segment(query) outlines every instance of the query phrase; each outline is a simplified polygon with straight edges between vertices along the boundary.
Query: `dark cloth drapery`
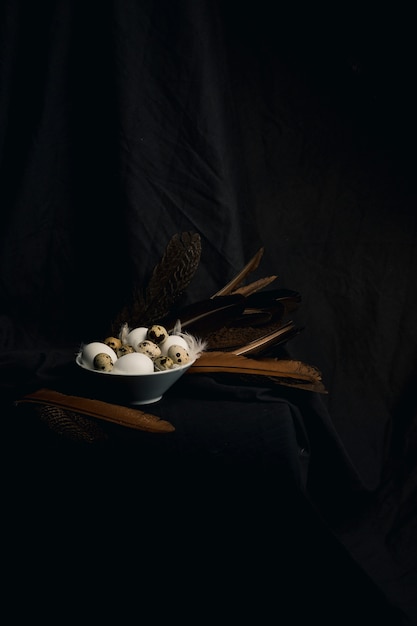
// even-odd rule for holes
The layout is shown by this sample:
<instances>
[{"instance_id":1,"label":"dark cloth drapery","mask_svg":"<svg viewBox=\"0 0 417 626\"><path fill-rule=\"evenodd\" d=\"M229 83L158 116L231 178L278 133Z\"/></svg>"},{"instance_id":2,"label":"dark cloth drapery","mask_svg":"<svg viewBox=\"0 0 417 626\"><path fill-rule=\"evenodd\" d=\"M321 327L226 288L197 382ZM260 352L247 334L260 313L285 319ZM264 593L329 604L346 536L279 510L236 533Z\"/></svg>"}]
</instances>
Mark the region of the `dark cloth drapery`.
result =
<instances>
[{"instance_id":1,"label":"dark cloth drapery","mask_svg":"<svg viewBox=\"0 0 417 626\"><path fill-rule=\"evenodd\" d=\"M342 6L331 9L288 7L277 12L265 1L249 7L236 2L132 0L95 3L59 0L36 3L6 0L0 8L0 195L2 218L0 257L0 381L6 406L27 389L71 382L72 358L84 338L100 336L134 282L145 281L174 232L197 231L202 237L202 261L185 297L190 301L212 295L263 245L266 251L256 276L278 274L277 286L298 290L303 301L294 318L304 331L287 345L289 355L320 367L328 391L319 414L329 427L308 432L317 447L329 435L358 485L366 491L397 488L388 547L407 553L409 524L415 472L416 287L415 95L413 89L415 46L410 15ZM304 419L309 414L301 394L294 402ZM315 476L332 481L319 462ZM329 500L322 504L331 516ZM382 512L385 500L374 505Z\"/></svg>"},{"instance_id":2,"label":"dark cloth drapery","mask_svg":"<svg viewBox=\"0 0 417 626\"><path fill-rule=\"evenodd\" d=\"M16 327L16 347L39 346L40 341L74 345L87 336L97 335L119 307L117 293L129 291L133 280L145 281L172 234L185 230L199 231L203 240L202 263L188 293L190 300L211 295L263 245L266 251L260 275L278 274L278 285L298 290L304 297L298 320L307 330L293 344L294 354L321 368L330 391L329 405L334 421L370 485L378 484L388 432L408 426L415 410L412 391L415 380L415 194L412 181L415 128L408 77L413 50L402 18L379 17L380 29L365 11L334 19L332 28L323 26L320 14L303 13L297 20L289 9L274 21L263 2L254 14L234 3L150 2L100 3L48 2L39 7L15 1L2 4L1 97L1 182L2 196L1 297L5 323Z\"/></svg>"}]
</instances>

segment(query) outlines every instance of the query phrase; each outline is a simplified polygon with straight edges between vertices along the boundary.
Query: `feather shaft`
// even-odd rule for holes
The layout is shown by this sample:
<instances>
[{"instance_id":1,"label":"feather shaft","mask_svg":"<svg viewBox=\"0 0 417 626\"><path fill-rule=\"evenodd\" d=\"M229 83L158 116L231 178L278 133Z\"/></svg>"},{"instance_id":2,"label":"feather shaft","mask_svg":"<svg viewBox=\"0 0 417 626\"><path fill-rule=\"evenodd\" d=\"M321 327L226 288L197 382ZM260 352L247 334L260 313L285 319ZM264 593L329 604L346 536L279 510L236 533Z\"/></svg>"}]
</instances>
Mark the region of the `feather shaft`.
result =
<instances>
[{"instance_id":1,"label":"feather shaft","mask_svg":"<svg viewBox=\"0 0 417 626\"><path fill-rule=\"evenodd\" d=\"M264 247L261 247L257 252L243 268L221 289L212 296L213 297L227 295L233 292L245 279L251 272L255 271L258 267L264 252Z\"/></svg>"},{"instance_id":2,"label":"feather shaft","mask_svg":"<svg viewBox=\"0 0 417 626\"><path fill-rule=\"evenodd\" d=\"M237 293L241 294L247 297L248 296L259 291L269 285L277 279L277 275L273 275L259 279L245 286L235 289L232 293L236 294Z\"/></svg>"}]
</instances>

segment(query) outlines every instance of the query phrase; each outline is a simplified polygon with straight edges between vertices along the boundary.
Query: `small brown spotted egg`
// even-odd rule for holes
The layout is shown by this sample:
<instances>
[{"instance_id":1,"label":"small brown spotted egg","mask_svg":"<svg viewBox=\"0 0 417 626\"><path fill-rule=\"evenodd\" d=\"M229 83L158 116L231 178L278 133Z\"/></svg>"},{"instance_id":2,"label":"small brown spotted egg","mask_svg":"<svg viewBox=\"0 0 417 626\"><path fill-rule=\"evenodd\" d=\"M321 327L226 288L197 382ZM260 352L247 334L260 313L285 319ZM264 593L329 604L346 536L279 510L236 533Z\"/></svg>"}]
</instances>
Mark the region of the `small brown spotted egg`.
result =
<instances>
[{"instance_id":1,"label":"small brown spotted egg","mask_svg":"<svg viewBox=\"0 0 417 626\"><path fill-rule=\"evenodd\" d=\"M168 336L168 332L163 326L159 325L152 325L148 330L147 334L147 338L153 342L158 345L165 341Z\"/></svg>"},{"instance_id":2,"label":"small brown spotted egg","mask_svg":"<svg viewBox=\"0 0 417 626\"><path fill-rule=\"evenodd\" d=\"M161 355L161 350L157 344L149 340L144 340L137 345L136 351L140 353L147 354L145 355L149 356L152 360Z\"/></svg>"},{"instance_id":3,"label":"small brown spotted egg","mask_svg":"<svg viewBox=\"0 0 417 626\"><path fill-rule=\"evenodd\" d=\"M106 353L98 353L93 360L93 366L95 370L99 370L101 371L108 372L112 371L114 363L110 355Z\"/></svg>"},{"instance_id":4,"label":"small brown spotted egg","mask_svg":"<svg viewBox=\"0 0 417 626\"><path fill-rule=\"evenodd\" d=\"M162 371L171 369L173 366L173 360L169 357L164 355L160 355L154 359L154 367L155 371Z\"/></svg>"},{"instance_id":5,"label":"small brown spotted egg","mask_svg":"<svg viewBox=\"0 0 417 626\"><path fill-rule=\"evenodd\" d=\"M190 358L188 351L182 346L176 345L172 345L168 350L168 355L172 360L175 364L182 365L187 364Z\"/></svg>"},{"instance_id":6,"label":"small brown spotted egg","mask_svg":"<svg viewBox=\"0 0 417 626\"><path fill-rule=\"evenodd\" d=\"M121 346L117 349L116 353L119 358L123 356L134 352L134 347L128 344L121 344Z\"/></svg>"},{"instance_id":7,"label":"small brown spotted egg","mask_svg":"<svg viewBox=\"0 0 417 626\"><path fill-rule=\"evenodd\" d=\"M120 339L112 336L108 337L104 340L104 343L110 347L117 353L117 351L122 345L122 343Z\"/></svg>"}]
</instances>

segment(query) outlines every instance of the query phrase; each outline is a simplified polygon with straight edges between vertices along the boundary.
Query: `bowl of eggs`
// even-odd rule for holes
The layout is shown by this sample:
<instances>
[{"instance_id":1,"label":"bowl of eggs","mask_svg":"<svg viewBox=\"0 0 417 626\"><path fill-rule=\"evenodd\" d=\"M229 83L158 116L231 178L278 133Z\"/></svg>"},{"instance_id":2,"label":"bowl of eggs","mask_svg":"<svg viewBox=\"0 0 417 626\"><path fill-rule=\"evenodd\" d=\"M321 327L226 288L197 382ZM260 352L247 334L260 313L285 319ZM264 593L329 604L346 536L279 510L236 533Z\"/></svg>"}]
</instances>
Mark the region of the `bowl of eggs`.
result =
<instances>
[{"instance_id":1,"label":"bowl of eggs","mask_svg":"<svg viewBox=\"0 0 417 626\"><path fill-rule=\"evenodd\" d=\"M136 405L150 404L161 400L165 392L170 388L182 377L204 350L204 343L187 333L182 333L179 326L170 334L162 325L155 324L149 327L130 328L125 323L117 337L107 337L103 339L82 344L76 356L76 363L83 371L92 391L109 400L123 404Z\"/></svg>"}]
</instances>

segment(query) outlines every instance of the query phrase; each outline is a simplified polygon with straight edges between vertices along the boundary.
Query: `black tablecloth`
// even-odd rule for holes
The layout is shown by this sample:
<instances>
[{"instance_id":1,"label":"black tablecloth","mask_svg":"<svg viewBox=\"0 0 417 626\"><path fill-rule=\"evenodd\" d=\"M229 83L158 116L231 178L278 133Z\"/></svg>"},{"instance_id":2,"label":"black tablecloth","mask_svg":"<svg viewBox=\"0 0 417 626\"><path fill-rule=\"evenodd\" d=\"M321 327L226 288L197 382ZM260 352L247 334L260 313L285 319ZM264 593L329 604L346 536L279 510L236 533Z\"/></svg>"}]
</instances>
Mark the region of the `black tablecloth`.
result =
<instances>
[{"instance_id":1,"label":"black tablecloth","mask_svg":"<svg viewBox=\"0 0 417 626\"><path fill-rule=\"evenodd\" d=\"M135 597L140 598L141 612L151 605L155 619L165 610L177 617L196 621L256 619L256 623L303 623L305 619L318 618L325 624L401 624L402 617L334 536L329 519L367 492L335 431L320 394L276 386L261 386L223 376L187 374L158 402L145 408L175 425L174 433L148 433L93 419L96 437L88 443L53 430L30 405L15 405L12 397L24 389L9 389L6 398L7 435L3 445L8 458L7 505L6 520L18 542L14 543L13 562L24 560L28 572L34 573L40 560L53 576L48 582L57 594L63 593L61 576L77 565L77 587L103 577L106 585L120 583L128 569L132 572L127 584L135 583ZM21 377L26 389L46 386L74 394L89 395L65 354L38 357L34 375Z\"/></svg>"}]
</instances>

